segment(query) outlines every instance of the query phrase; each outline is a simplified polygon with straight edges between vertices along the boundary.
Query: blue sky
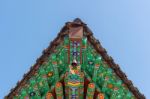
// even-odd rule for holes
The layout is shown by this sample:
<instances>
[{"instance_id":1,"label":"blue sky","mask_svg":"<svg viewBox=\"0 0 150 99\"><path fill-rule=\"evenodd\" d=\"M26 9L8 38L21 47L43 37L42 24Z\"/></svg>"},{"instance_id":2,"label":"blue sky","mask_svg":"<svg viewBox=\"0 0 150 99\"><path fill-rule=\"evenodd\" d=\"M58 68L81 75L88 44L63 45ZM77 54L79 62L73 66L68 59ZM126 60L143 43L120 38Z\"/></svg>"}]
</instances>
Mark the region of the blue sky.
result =
<instances>
[{"instance_id":1,"label":"blue sky","mask_svg":"<svg viewBox=\"0 0 150 99\"><path fill-rule=\"evenodd\" d=\"M114 58L115 62L119 64L128 77L139 90L149 99L150 97L150 79L149 75L150 67L150 8L150 0L74 0L76 1L70 0L0 0L0 99L1 99L8 94L10 89L16 85L17 81L21 80L24 73L28 72L30 67L34 64L36 60L41 54L42 50L48 46L50 41L54 39L59 31L65 23L65 22L70 21L77 17L81 18L91 29L94 33L94 36L99 39L103 46L107 50L108 54Z\"/></svg>"}]
</instances>

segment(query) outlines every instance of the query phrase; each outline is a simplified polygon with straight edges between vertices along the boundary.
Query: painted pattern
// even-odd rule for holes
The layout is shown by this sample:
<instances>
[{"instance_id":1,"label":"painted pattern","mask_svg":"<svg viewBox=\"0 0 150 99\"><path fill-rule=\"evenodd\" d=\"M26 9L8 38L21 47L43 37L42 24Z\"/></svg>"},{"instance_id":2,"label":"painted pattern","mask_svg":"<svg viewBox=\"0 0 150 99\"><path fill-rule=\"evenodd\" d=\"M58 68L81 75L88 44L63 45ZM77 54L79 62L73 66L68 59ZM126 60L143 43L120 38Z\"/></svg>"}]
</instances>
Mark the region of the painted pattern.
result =
<instances>
[{"instance_id":1,"label":"painted pattern","mask_svg":"<svg viewBox=\"0 0 150 99\"><path fill-rule=\"evenodd\" d=\"M96 51L93 47L88 40L86 36L81 36L82 38L75 39L71 38L70 39L68 34L64 38L63 42L57 46L54 53L51 54L46 62L38 68L37 72L27 81L23 88L19 90L19 91L14 97L14 99L56 99L54 98L61 99L94 99L106 99L136 99L133 95L122 81L107 64L103 59ZM86 85L85 78L88 82ZM73 33L71 36L72 37Z\"/></svg>"}]
</instances>

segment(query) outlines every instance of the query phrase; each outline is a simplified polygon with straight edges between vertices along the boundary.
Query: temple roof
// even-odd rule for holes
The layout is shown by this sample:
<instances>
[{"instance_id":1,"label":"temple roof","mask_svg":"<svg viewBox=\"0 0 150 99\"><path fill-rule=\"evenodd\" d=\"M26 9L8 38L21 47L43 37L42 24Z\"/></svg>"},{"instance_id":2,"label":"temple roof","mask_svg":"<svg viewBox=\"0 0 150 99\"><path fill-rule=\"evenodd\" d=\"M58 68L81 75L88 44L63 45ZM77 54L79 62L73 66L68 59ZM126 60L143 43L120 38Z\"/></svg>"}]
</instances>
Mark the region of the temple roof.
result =
<instances>
[{"instance_id":1,"label":"temple roof","mask_svg":"<svg viewBox=\"0 0 150 99\"><path fill-rule=\"evenodd\" d=\"M56 46L60 44L60 42L64 39L62 39L67 33L68 35L68 29L72 27L84 26L83 27L84 32L85 30L85 34L89 42L93 45L95 49L102 57L107 63L114 71L116 74L123 82L134 95L137 99L145 99L145 96L139 92L139 90L135 87L134 86L131 80L128 79L125 73L121 70L119 65L115 63L112 57L108 55L106 49L102 47L102 46L99 40L98 40L94 37L92 32L85 23L80 20L82 19L77 18L72 22L66 22L65 26L64 26L58 34L56 38L52 41L50 43L48 47L49 48L44 49L41 56L36 61L36 62L33 67L32 65L28 73L24 75L22 80L18 82L15 88L11 89L10 93L6 96L4 97L7 99L11 99L13 95L15 95L18 91L18 90L22 88L26 82L26 81L30 79L34 73L38 70L39 66L43 64L48 58L50 54L51 54L56 51L55 50Z\"/></svg>"}]
</instances>

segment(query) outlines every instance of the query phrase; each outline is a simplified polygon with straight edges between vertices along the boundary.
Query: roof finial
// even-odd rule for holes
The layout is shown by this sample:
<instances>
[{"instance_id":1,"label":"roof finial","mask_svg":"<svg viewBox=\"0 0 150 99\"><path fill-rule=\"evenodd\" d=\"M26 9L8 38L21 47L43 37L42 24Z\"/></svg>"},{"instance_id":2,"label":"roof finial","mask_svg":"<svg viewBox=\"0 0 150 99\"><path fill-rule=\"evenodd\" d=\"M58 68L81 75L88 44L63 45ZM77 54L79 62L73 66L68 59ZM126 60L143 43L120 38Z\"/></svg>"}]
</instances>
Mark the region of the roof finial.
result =
<instances>
[{"instance_id":1,"label":"roof finial","mask_svg":"<svg viewBox=\"0 0 150 99\"><path fill-rule=\"evenodd\" d=\"M79 24L83 23L80 18L76 18L75 20L74 18L74 22Z\"/></svg>"}]
</instances>

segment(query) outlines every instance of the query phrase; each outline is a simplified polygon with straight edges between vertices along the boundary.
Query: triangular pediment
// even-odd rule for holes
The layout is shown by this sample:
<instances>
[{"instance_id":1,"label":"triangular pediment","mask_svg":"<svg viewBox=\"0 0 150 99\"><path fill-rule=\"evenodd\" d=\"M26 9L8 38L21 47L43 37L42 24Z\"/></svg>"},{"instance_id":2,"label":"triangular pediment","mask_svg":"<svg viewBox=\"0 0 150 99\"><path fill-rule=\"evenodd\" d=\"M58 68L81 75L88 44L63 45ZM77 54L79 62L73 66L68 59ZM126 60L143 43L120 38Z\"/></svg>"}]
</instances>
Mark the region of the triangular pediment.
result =
<instances>
[{"instance_id":1,"label":"triangular pediment","mask_svg":"<svg viewBox=\"0 0 150 99\"><path fill-rule=\"evenodd\" d=\"M43 51L43 55L37 60L34 66L32 66L29 72L23 76L23 79L19 82L18 82L16 87L12 89L10 93L4 98L8 99L65 99L145 99L144 95L139 92L137 88L134 87L132 83L122 71L120 68L107 53L105 49L101 46L100 42L93 37L93 34L86 24L82 22L78 17L72 22L67 22L58 35L50 44L48 48Z\"/></svg>"}]
</instances>

